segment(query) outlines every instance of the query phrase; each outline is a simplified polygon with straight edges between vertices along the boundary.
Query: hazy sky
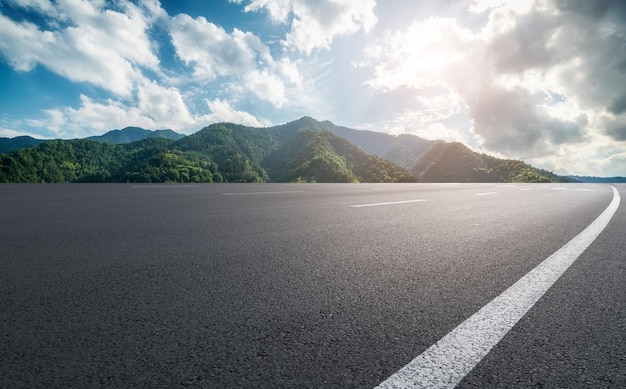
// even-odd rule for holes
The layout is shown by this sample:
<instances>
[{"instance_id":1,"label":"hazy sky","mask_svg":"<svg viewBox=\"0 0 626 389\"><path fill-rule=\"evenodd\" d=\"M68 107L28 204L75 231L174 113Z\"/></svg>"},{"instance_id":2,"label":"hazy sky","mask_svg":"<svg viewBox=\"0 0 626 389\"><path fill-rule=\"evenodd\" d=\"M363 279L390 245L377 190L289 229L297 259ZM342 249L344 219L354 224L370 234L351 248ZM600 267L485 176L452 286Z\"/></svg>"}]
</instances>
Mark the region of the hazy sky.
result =
<instances>
[{"instance_id":1,"label":"hazy sky","mask_svg":"<svg viewBox=\"0 0 626 389\"><path fill-rule=\"evenodd\" d=\"M170 128L187 135L215 122L227 121L256 126L278 125L306 115L349 127L393 133L410 133L431 139L459 140L478 151L519 159L560 174L626 175L626 1L584 0L462 0L454 1L430 0L153 0L137 1L115 0L0 0L0 136L30 135L40 138L69 138L84 137L131 125L151 129Z\"/></svg>"}]
</instances>

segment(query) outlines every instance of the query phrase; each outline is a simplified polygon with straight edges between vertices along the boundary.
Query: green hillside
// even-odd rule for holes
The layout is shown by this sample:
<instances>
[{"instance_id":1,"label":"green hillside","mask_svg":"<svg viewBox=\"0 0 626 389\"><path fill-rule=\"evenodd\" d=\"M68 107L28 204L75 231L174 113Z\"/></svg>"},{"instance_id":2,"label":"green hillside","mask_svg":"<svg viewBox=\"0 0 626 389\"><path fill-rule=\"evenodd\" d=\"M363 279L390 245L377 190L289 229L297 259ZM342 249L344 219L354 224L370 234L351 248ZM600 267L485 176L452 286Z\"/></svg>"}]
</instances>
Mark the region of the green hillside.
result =
<instances>
[{"instance_id":1,"label":"green hillside","mask_svg":"<svg viewBox=\"0 0 626 389\"><path fill-rule=\"evenodd\" d=\"M212 161L171 148L172 140L155 138L124 144L114 144L88 140L58 140L47 142L33 148L19 149L8 155L0 155L0 182L130 182L221 182L222 178L217 171L217 167Z\"/></svg>"},{"instance_id":2,"label":"green hillside","mask_svg":"<svg viewBox=\"0 0 626 389\"><path fill-rule=\"evenodd\" d=\"M175 133L150 131L131 127L110 132L96 139L46 141L35 147L17 149L8 154L0 154L0 182L415 182L419 180L425 182L552 182L572 180L531 166L521 161L505 160L474 152L462 144L427 140L408 134L396 136L368 131L361 131L338 126L328 121L320 122L307 116L295 121L268 128L257 128L227 123L213 124L191 135L175 140L167 137L178 137ZM137 141L125 142L134 137L143 138Z\"/></svg>"},{"instance_id":3,"label":"green hillside","mask_svg":"<svg viewBox=\"0 0 626 389\"><path fill-rule=\"evenodd\" d=\"M487 155L474 152L460 142L453 142L435 141L421 156L411 170L416 175L424 182L571 182L567 178L558 176L550 172L535 168L521 161L497 158Z\"/></svg>"},{"instance_id":4,"label":"green hillside","mask_svg":"<svg viewBox=\"0 0 626 389\"><path fill-rule=\"evenodd\" d=\"M8 155L0 155L0 182L285 182L296 181L319 182L385 182L416 181L415 177L406 169L368 153L346 140L315 126L305 127L317 122L305 119L296 123L268 128L255 128L227 123L214 124L179 140L151 138L129 143L112 143L89 140L59 140L48 142L37 147L17 150Z\"/></svg>"},{"instance_id":5,"label":"green hillside","mask_svg":"<svg viewBox=\"0 0 626 389\"><path fill-rule=\"evenodd\" d=\"M18 149L25 148L34 147L42 143L46 142L46 140L36 139L32 137L28 136L17 136L19 137L10 138L0 137L0 154L9 153L13 151Z\"/></svg>"},{"instance_id":6,"label":"green hillside","mask_svg":"<svg viewBox=\"0 0 626 389\"><path fill-rule=\"evenodd\" d=\"M391 162L367 153L352 143L328 131L307 129L296 132L274 153L264 161L270 176L281 182L417 182L416 178L405 169Z\"/></svg>"}]
</instances>

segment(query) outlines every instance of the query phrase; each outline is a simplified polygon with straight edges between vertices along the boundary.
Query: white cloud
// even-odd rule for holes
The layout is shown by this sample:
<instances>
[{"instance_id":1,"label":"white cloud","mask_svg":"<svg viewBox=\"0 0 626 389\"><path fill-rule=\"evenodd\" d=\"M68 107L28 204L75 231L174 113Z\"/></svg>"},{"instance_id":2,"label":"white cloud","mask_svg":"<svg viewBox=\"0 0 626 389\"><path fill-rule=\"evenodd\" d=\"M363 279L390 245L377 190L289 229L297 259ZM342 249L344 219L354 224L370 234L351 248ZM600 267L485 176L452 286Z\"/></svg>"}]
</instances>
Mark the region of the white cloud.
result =
<instances>
[{"instance_id":1,"label":"white cloud","mask_svg":"<svg viewBox=\"0 0 626 389\"><path fill-rule=\"evenodd\" d=\"M103 102L97 102L86 96L81 95L81 105L77 108L69 107L61 108L49 111L50 114L54 113L58 117L62 117L63 121L57 126L48 126L48 129L55 130L55 137L60 138L80 138L98 133L103 133L113 129L117 129L129 126L136 126L151 129L156 127L161 128L149 117L145 115L136 107L130 107L119 101L108 99Z\"/></svg>"},{"instance_id":2,"label":"white cloud","mask_svg":"<svg viewBox=\"0 0 626 389\"><path fill-rule=\"evenodd\" d=\"M270 50L256 35L235 29L229 34L222 28L201 17L195 19L185 14L180 14L171 19L171 28L172 42L178 55L187 65L192 66L194 79L201 82L219 80L223 80L222 86L227 86L229 91L239 97L243 94L250 93L259 99L270 103L276 108L282 108L287 101L285 91L288 86L297 87L303 81L296 64L287 57L277 60L272 57Z\"/></svg>"},{"instance_id":3,"label":"white cloud","mask_svg":"<svg viewBox=\"0 0 626 389\"><path fill-rule=\"evenodd\" d=\"M259 120L247 112L235 110L227 100L222 100L218 98L211 101L207 99L207 104L212 113L206 116L207 122L231 122L244 125L259 127L263 125Z\"/></svg>"},{"instance_id":4,"label":"white cloud","mask_svg":"<svg viewBox=\"0 0 626 389\"><path fill-rule=\"evenodd\" d=\"M125 12L118 12L103 8L103 2L81 2L65 0L54 4L44 1L30 1L17 4L33 8L42 12L50 12L47 16L64 22L64 28L45 30L29 22L15 22L0 13L0 50L6 57L11 65L18 71L30 71L35 65L40 64L60 75L75 82L87 82L118 95L127 97L131 95L135 81L140 74L139 65L156 71L159 63L155 50L146 33L149 18L141 8L125 1L119 3Z\"/></svg>"},{"instance_id":5,"label":"white cloud","mask_svg":"<svg viewBox=\"0 0 626 389\"><path fill-rule=\"evenodd\" d=\"M444 86L460 96L469 109L473 132L476 136L474 145L490 152L500 152L507 156L541 162L564 171L569 169L556 161L567 161L581 170L583 165L568 157L568 153L581 154L580 159L602 159L597 148L582 148L583 144L604 143L607 136L619 141L626 141L626 79L622 76L626 61L626 28L624 23L626 6L617 1L593 2L541 1L524 2L474 1L471 11L488 13L487 24L480 30L471 31L460 27L458 19L432 18L417 22L402 30L388 31L367 47L365 59L356 66L373 70L373 75L365 82L375 93L388 92L409 87L417 97L434 84ZM586 172L592 164L597 169L603 168L600 163L587 163ZM426 111L421 109L416 118L425 117ZM422 120L425 128L432 125Z\"/></svg>"},{"instance_id":6,"label":"white cloud","mask_svg":"<svg viewBox=\"0 0 626 389\"><path fill-rule=\"evenodd\" d=\"M137 103L132 103L111 99L97 101L85 95L80 95L80 105L76 107L65 107L46 110L42 112L43 118L25 120L22 127L33 128L33 133L44 130L49 134L45 137L67 139L84 137L130 126L136 126L148 129L161 129L168 128L183 133L191 133L210 123L213 118L209 115L194 115L189 112L179 91L174 88L166 88L150 81L144 80L139 86Z\"/></svg>"},{"instance_id":7,"label":"white cloud","mask_svg":"<svg viewBox=\"0 0 626 389\"><path fill-rule=\"evenodd\" d=\"M246 88L254 93L258 97L263 100L268 101L278 108L282 107L286 101L285 94L285 88L283 82L279 78L265 70L266 71L255 71L247 73L244 78L245 80Z\"/></svg>"},{"instance_id":8,"label":"white cloud","mask_svg":"<svg viewBox=\"0 0 626 389\"><path fill-rule=\"evenodd\" d=\"M193 18L185 14L179 14L171 19L171 30L172 42L176 50L177 55L188 65L193 65L195 76L202 79L210 79L221 76L239 75L256 68L256 57L266 58L267 52L258 39L254 39L252 33L244 33L236 29L230 35L220 27L208 21L203 17Z\"/></svg>"},{"instance_id":9,"label":"white cloud","mask_svg":"<svg viewBox=\"0 0 626 389\"><path fill-rule=\"evenodd\" d=\"M310 54L314 49L329 48L335 36L352 34L362 29L367 32L376 24L377 20L374 10L376 0L250 0L243 10L247 12L265 9L274 21L285 23L291 22L291 30L282 42L285 47L292 50Z\"/></svg>"},{"instance_id":10,"label":"white cloud","mask_svg":"<svg viewBox=\"0 0 626 389\"><path fill-rule=\"evenodd\" d=\"M158 123L159 127L181 130L192 128L196 125L197 119L192 116L187 107L179 90L172 87L166 88L153 81L144 80L138 87L137 97L138 101L137 107L143 116L150 118L153 123Z\"/></svg>"}]
</instances>

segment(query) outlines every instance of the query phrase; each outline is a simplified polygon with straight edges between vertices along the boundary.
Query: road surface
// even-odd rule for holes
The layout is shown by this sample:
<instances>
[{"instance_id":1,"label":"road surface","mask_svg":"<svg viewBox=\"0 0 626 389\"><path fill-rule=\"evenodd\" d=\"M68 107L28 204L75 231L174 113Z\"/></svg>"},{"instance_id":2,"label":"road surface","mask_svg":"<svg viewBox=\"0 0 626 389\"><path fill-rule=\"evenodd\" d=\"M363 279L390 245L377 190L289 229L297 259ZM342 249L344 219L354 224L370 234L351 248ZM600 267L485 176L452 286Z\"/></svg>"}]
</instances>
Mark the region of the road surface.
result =
<instances>
[{"instance_id":1,"label":"road surface","mask_svg":"<svg viewBox=\"0 0 626 389\"><path fill-rule=\"evenodd\" d=\"M619 197L626 199L626 187L591 184L218 184L209 185L51 184L45 185L0 185L0 388L75 387L213 387L373 388L389 379L584 231ZM623 200L598 236L493 347L459 378L458 388L515 387L626 387L626 205ZM441 371L455 370L456 366L440 366Z\"/></svg>"}]
</instances>

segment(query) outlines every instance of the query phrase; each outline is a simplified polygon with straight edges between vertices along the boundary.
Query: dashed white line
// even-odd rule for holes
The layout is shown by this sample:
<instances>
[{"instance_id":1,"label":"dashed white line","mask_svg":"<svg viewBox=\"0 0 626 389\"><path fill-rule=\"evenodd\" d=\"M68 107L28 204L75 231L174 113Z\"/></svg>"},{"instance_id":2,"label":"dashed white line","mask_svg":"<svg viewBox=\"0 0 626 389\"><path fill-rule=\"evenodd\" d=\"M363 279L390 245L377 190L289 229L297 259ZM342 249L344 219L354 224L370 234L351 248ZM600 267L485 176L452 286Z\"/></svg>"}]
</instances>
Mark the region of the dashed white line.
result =
<instances>
[{"instance_id":1,"label":"dashed white line","mask_svg":"<svg viewBox=\"0 0 626 389\"><path fill-rule=\"evenodd\" d=\"M591 192L595 191L594 189L582 188L569 188L559 187L555 187L551 189L554 190L561 190L578 191L582 191Z\"/></svg>"},{"instance_id":2,"label":"dashed white line","mask_svg":"<svg viewBox=\"0 0 626 389\"><path fill-rule=\"evenodd\" d=\"M618 208L620 201L619 192L612 186L613 199L607 208L587 228L493 300L377 387L381 389L400 388L451 388L457 385L491 350L562 275L580 255L598 236L608 224Z\"/></svg>"},{"instance_id":3,"label":"dashed white line","mask_svg":"<svg viewBox=\"0 0 626 389\"><path fill-rule=\"evenodd\" d=\"M483 196L496 194L499 192L483 192L485 193L481 193L473 194L476 196Z\"/></svg>"},{"instance_id":4,"label":"dashed white line","mask_svg":"<svg viewBox=\"0 0 626 389\"><path fill-rule=\"evenodd\" d=\"M391 202L372 203L366 204L352 205L349 207L357 208L366 207L381 206L390 205L401 204L419 202L423 202L428 200L422 199L416 199L414 200L397 201Z\"/></svg>"}]
</instances>

